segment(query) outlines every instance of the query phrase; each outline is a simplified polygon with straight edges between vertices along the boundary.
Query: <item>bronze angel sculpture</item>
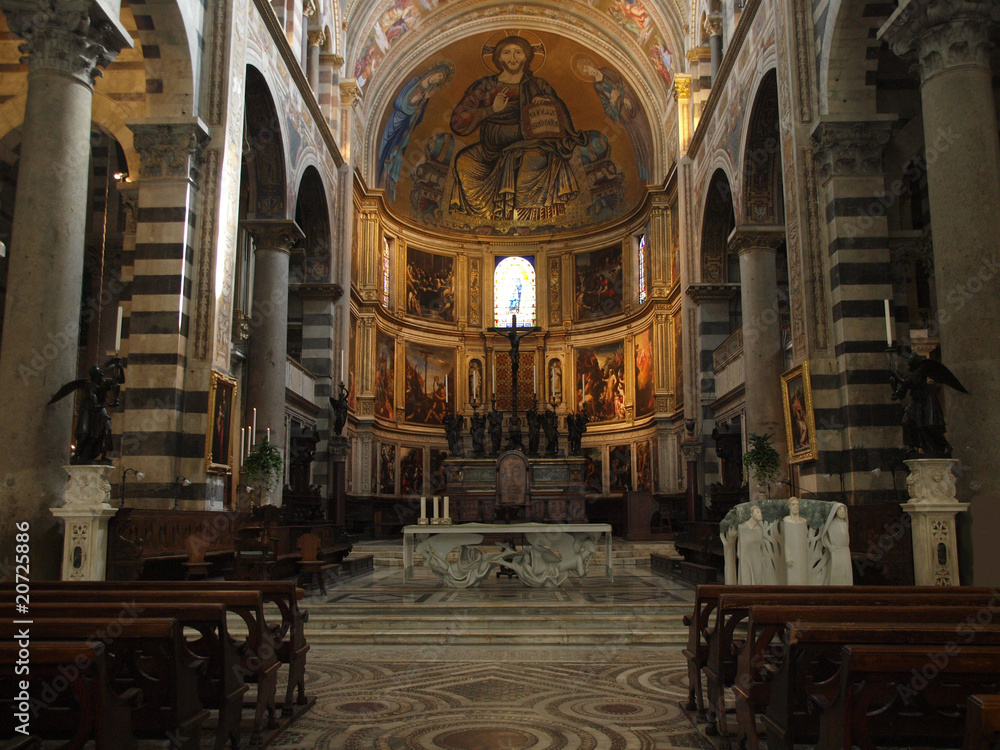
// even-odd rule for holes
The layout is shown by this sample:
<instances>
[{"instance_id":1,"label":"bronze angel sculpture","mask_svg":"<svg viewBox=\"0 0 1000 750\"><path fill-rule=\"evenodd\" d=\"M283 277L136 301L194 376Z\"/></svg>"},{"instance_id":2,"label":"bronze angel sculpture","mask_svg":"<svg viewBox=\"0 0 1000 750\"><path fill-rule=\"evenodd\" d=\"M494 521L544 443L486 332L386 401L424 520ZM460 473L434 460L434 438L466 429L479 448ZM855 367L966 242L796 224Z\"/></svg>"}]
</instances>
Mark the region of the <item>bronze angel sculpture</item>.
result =
<instances>
[{"instance_id":1,"label":"bronze angel sculpture","mask_svg":"<svg viewBox=\"0 0 1000 750\"><path fill-rule=\"evenodd\" d=\"M891 366L890 382L893 388L891 399L900 400L909 395L910 401L904 408L902 425L905 450L911 457L934 458L951 458L952 447L945 437L946 428L943 411L938 395L939 385L946 385L961 393L969 393L952 372L942 363L905 350L899 355L902 365L901 371Z\"/></svg>"},{"instance_id":2,"label":"bronze angel sculpture","mask_svg":"<svg viewBox=\"0 0 1000 750\"><path fill-rule=\"evenodd\" d=\"M116 357L107 361L104 366L92 365L88 373L88 378L74 380L63 385L50 400L49 405L80 389L83 393L77 416L75 436L75 447L71 460L71 464L111 464L108 454L113 450L111 422L107 408L117 406L119 402L120 389L125 380L124 365L121 358Z\"/></svg>"}]
</instances>

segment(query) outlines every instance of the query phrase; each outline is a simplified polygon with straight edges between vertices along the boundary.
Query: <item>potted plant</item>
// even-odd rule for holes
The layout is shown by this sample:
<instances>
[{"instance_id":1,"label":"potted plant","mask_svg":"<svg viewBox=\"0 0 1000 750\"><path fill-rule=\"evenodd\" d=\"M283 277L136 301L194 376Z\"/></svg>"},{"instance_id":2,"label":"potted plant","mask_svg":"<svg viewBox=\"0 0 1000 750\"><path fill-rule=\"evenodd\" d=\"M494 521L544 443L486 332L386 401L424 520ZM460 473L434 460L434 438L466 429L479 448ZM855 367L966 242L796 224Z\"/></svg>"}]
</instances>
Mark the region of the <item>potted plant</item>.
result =
<instances>
[{"instance_id":1,"label":"potted plant","mask_svg":"<svg viewBox=\"0 0 1000 750\"><path fill-rule=\"evenodd\" d=\"M780 473L781 464L780 455L771 443L772 435L768 433L762 434L749 433L748 438L749 447L743 457L744 468L755 486L766 485L769 499L770 495L770 484L776 480Z\"/></svg>"},{"instance_id":2,"label":"potted plant","mask_svg":"<svg viewBox=\"0 0 1000 750\"><path fill-rule=\"evenodd\" d=\"M241 471L241 476L246 485L251 488L251 492L256 494L258 507L262 504L262 499L265 495L269 495L278 485L282 475L283 461L278 449L265 439L261 444L253 449L245 458Z\"/></svg>"}]
</instances>

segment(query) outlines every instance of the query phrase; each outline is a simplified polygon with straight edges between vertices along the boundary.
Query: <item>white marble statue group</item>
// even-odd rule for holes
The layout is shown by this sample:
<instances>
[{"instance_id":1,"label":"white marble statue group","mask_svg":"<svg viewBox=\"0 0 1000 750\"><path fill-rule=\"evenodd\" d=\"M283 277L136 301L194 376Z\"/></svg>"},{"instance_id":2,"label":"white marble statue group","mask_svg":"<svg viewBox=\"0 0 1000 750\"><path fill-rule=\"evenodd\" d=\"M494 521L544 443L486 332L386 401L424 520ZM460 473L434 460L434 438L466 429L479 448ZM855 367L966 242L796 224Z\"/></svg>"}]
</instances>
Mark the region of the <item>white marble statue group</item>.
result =
<instances>
[{"instance_id":1,"label":"white marble statue group","mask_svg":"<svg viewBox=\"0 0 1000 750\"><path fill-rule=\"evenodd\" d=\"M853 585L853 577L846 506L840 503L791 497L787 500L767 500L736 505L719 524L725 554L725 583L747 585Z\"/></svg>"}]
</instances>

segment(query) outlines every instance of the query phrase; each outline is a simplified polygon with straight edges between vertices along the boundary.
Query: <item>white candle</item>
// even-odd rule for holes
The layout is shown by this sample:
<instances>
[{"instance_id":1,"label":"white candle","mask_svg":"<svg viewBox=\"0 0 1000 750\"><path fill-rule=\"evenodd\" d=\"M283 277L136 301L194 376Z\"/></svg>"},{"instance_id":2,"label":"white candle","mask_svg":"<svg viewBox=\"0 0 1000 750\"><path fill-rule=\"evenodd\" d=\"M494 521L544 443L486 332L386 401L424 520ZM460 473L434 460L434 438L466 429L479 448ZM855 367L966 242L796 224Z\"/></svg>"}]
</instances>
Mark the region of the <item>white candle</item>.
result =
<instances>
[{"instance_id":1,"label":"white candle","mask_svg":"<svg viewBox=\"0 0 1000 750\"><path fill-rule=\"evenodd\" d=\"M342 348L341 355L341 381L346 383L345 360L345 352Z\"/></svg>"},{"instance_id":2,"label":"white candle","mask_svg":"<svg viewBox=\"0 0 1000 750\"><path fill-rule=\"evenodd\" d=\"M123 308L120 304L118 307L117 318L116 341L115 348L116 355L120 352L121 346L121 341L123 322Z\"/></svg>"},{"instance_id":3,"label":"white candle","mask_svg":"<svg viewBox=\"0 0 1000 750\"><path fill-rule=\"evenodd\" d=\"M533 362L533 392L537 394L537 386L538 382L537 377L537 364Z\"/></svg>"},{"instance_id":4,"label":"white candle","mask_svg":"<svg viewBox=\"0 0 1000 750\"><path fill-rule=\"evenodd\" d=\"M269 426L266 430L266 440L269 444L270 442L270 430Z\"/></svg>"},{"instance_id":5,"label":"white candle","mask_svg":"<svg viewBox=\"0 0 1000 750\"><path fill-rule=\"evenodd\" d=\"M246 427L241 427L240 452L240 462L242 467L245 454L244 453L246 441L245 442L246 432Z\"/></svg>"},{"instance_id":6,"label":"white candle","mask_svg":"<svg viewBox=\"0 0 1000 750\"><path fill-rule=\"evenodd\" d=\"M450 518L449 509L449 496L444 496L443 517L446 518Z\"/></svg>"},{"instance_id":7,"label":"white candle","mask_svg":"<svg viewBox=\"0 0 1000 750\"><path fill-rule=\"evenodd\" d=\"M246 454L248 457L252 449L251 427L250 429L249 425L246 429Z\"/></svg>"},{"instance_id":8,"label":"white candle","mask_svg":"<svg viewBox=\"0 0 1000 750\"><path fill-rule=\"evenodd\" d=\"M251 440L251 444L256 446L256 431L257 411L254 406L253 411L252 427Z\"/></svg>"},{"instance_id":9,"label":"white candle","mask_svg":"<svg viewBox=\"0 0 1000 750\"><path fill-rule=\"evenodd\" d=\"M472 397L475 398L477 393L477 373L474 368L472 371Z\"/></svg>"},{"instance_id":10,"label":"white candle","mask_svg":"<svg viewBox=\"0 0 1000 750\"><path fill-rule=\"evenodd\" d=\"M426 497L422 496L420 499L420 519L426 519Z\"/></svg>"},{"instance_id":11,"label":"white candle","mask_svg":"<svg viewBox=\"0 0 1000 750\"><path fill-rule=\"evenodd\" d=\"M446 374L445 381L445 399L446 403L448 402L449 394L449 380L447 375Z\"/></svg>"},{"instance_id":12,"label":"white candle","mask_svg":"<svg viewBox=\"0 0 1000 750\"><path fill-rule=\"evenodd\" d=\"M433 499L433 518L439 518L439 496L433 496L432 501Z\"/></svg>"},{"instance_id":13,"label":"white candle","mask_svg":"<svg viewBox=\"0 0 1000 750\"><path fill-rule=\"evenodd\" d=\"M891 328L890 305L889 299L885 299L884 302L885 320L887 343L888 347L892 347L893 341Z\"/></svg>"},{"instance_id":14,"label":"white candle","mask_svg":"<svg viewBox=\"0 0 1000 750\"><path fill-rule=\"evenodd\" d=\"M493 390L494 395L496 392L496 355L494 355L493 364L493 373L492 371L493 379L492 377Z\"/></svg>"}]
</instances>

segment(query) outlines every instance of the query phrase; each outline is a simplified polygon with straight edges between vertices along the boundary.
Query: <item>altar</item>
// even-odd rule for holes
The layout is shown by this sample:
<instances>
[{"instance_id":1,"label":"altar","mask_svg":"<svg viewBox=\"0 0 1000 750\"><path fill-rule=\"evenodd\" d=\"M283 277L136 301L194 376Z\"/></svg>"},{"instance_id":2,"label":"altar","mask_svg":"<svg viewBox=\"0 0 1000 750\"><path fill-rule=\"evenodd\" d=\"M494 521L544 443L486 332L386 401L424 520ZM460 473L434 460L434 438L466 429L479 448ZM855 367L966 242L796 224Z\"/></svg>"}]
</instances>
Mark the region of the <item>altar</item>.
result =
<instances>
[{"instance_id":1,"label":"altar","mask_svg":"<svg viewBox=\"0 0 1000 750\"><path fill-rule=\"evenodd\" d=\"M530 586L553 587L561 585L571 572L582 578L587 574L591 558L602 535L604 535L606 579L613 581L612 554L612 529L610 524L564 523L558 524L530 523L498 524L469 523L453 525L410 525L403 528L403 550L404 580L410 580L413 575L415 546L423 557L426 566L451 587L462 588L479 586L500 565L513 569L523 583ZM476 548L488 536L512 537L524 535L528 542L518 551L509 543L502 544L500 553L488 554ZM448 554L459 548L458 560L448 561Z\"/></svg>"}]
</instances>

